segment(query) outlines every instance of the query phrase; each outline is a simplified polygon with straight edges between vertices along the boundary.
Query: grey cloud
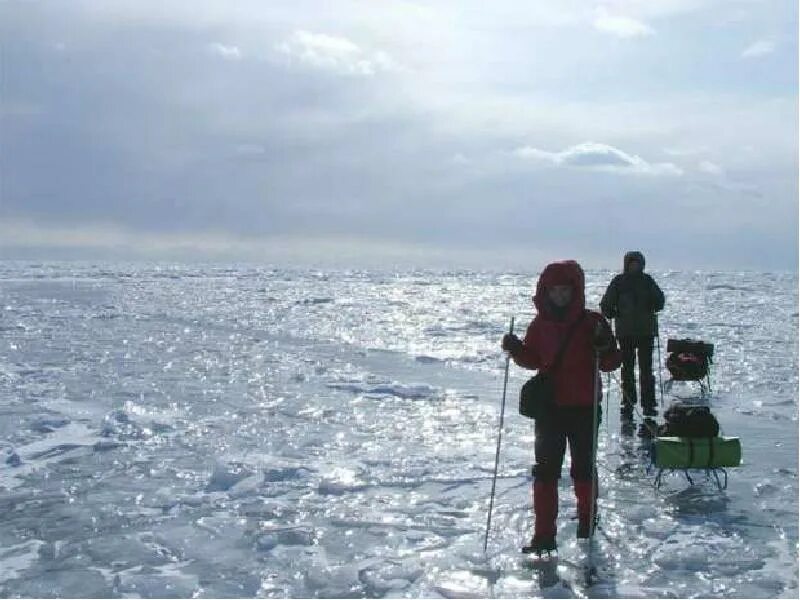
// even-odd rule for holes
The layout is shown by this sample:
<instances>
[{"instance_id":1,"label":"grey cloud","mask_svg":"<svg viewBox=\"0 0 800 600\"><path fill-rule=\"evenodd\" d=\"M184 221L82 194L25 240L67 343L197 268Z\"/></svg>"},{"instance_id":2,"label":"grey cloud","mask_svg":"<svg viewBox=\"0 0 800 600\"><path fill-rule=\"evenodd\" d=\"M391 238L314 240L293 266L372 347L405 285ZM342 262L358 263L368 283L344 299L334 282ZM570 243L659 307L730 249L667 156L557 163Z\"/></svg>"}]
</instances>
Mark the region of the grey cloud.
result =
<instances>
[{"instance_id":1,"label":"grey cloud","mask_svg":"<svg viewBox=\"0 0 800 600\"><path fill-rule=\"evenodd\" d=\"M297 217L304 206L338 207L340 212L377 187L379 177L374 171L387 165L409 128L405 123L370 122L371 88L347 85L316 74L297 73L269 60L216 60L248 57L234 45L212 41L218 32L201 33L139 25L99 31L72 15L74 28L83 28L80 45L70 44L66 52L55 53L40 41L52 36L55 25L31 7L29 15L16 14L16 23L3 32L9 68L5 89L3 141L16 151L0 155L0 164L6 174L1 212L7 215L30 214L53 220L120 220L127 224L157 229L184 228L213 225L267 233L293 227L306 227L309 219ZM371 157L366 166L348 155L348 150Z\"/></svg>"},{"instance_id":2,"label":"grey cloud","mask_svg":"<svg viewBox=\"0 0 800 600\"><path fill-rule=\"evenodd\" d=\"M392 247L508 248L572 248L590 253L614 240L647 236L697 236L726 228L719 209L742 196L733 191L690 188L686 177L623 177L619 175L676 175L681 159L662 163L653 149L684 139L661 132L675 128L642 104L634 120L625 108L578 103L565 113L558 100L546 103L547 111L521 94L510 104L492 88L477 92L379 65L383 47L375 39L363 40L344 27L325 29L319 19L300 19L284 6L278 19L262 9L258 29L248 30L204 16L184 26L179 18L97 19L61 3L13 3L15 12L0 3L0 27L6 63L4 96L0 108L3 135L1 219L34 221L47 234L54 225L87 233L63 242L74 249L102 228L124 227L126 232L107 241L133 247L138 237L157 248L170 248L169 237L184 248L239 248L235 239L295 240L295 248L314 239L369 240L363 250L377 257L381 241ZM735 212L760 231L795 231L781 214L745 206ZM298 31L314 32L318 53L308 59L275 51ZM687 145L713 139L720 128L696 112L689 129L707 128ZM348 60L326 61L318 58L332 42ZM571 145L576 132L616 143ZM678 197L692 213L689 223L673 209ZM759 172L737 173L733 163L729 170L745 182L759 177ZM764 196L785 198L788 192L776 184ZM753 142L773 148L768 133ZM520 146L516 160L500 149ZM747 118L752 130L762 130L759 120ZM520 145L527 139L543 140L536 147ZM331 254L337 246L331 242L319 251ZM495 153L497 165L480 158Z\"/></svg>"}]
</instances>

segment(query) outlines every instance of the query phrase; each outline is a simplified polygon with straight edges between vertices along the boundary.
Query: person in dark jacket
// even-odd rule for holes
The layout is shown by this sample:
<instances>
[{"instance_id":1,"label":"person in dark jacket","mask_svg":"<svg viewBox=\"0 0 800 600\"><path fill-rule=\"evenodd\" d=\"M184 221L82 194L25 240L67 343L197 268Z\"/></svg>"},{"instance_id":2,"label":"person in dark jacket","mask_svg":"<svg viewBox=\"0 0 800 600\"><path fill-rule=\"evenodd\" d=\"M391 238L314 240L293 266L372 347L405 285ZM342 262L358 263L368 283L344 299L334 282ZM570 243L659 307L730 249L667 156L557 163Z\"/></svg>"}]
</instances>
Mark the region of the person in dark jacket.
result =
<instances>
[{"instance_id":1,"label":"person in dark jacket","mask_svg":"<svg viewBox=\"0 0 800 600\"><path fill-rule=\"evenodd\" d=\"M637 398L634 369L638 352L639 380L642 410L645 416L656 416L655 382L652 366L653 340L658 333L656 313L663 309L665 300L663 292L650 275L644 272L645 258L641 252L633 251L625 253L623 273L616 275L610 283L600 303L601 311L606 318L615 319L615 332L622 351L622 376L623 398L620 411L623 421L631 421Z\"/></svg>"},{"instance_id":2,"label":"person in dark jacket","mask_svg":"<svg viewBox=\"0 0 800 600\"><path fill-rule=\"evenodd\" d=\"M567 443L570 447L572 476L579 520L577 535L581 538L588 538L594 525L592 515L596 513L597 483L594 448L596 429L599 423L602 388L595 362L597 356L599 369L610 371L619 367L621 359L610 325L600 313L585 309L584 273L576 261L549 263L540 276L533 299L537 312L522 341L511 333L503 337L502 346L520 367L548 371L569 331L574 328L557 369L553 374L556 405L544 416L536 419L535 426L533 502L535 521L533 539L523 552L546 553L556 548L556 519L558 511L557 483L560 476Z\"/></svg>"}]
</instances>

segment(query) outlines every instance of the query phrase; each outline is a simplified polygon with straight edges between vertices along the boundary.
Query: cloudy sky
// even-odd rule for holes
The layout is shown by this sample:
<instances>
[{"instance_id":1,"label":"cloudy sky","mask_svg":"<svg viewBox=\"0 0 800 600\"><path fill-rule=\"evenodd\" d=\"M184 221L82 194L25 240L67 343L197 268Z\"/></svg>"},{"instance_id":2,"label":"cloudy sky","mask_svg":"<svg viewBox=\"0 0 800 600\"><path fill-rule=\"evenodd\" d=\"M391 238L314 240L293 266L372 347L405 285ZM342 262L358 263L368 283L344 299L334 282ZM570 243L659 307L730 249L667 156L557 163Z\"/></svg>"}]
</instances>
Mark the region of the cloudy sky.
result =
<instances>
[{"instance_id":1,"label":"cloudy sky","mask_svg":"<svg viewBox=\"0 0 800 600\"><path fill-rule=\"evenodd\" d=\"M464 266L538 269L543 261L571 256L591 267L617 267L625 249L642 249L655 269L699 268L797 270L798 241L798 17L796 0L718 0L316 1L102 0L0 1L0 258L135 258L177 260L242 260L289 264Z\"/></svg>"}]
</instances>

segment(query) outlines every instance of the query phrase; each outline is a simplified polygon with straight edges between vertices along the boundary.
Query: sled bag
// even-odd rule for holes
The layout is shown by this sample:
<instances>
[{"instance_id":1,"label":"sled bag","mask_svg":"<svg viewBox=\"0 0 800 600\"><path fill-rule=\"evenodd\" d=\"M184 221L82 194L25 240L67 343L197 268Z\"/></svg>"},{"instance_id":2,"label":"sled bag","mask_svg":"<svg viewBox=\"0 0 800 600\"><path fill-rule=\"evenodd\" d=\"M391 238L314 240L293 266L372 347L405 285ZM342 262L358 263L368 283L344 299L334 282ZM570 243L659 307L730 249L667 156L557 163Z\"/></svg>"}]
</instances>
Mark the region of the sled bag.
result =
<instances>
[{"instance_id":1,"label":"sled bag","mask_svg":"<svg viewBox=\"0 0 800 600\"><path fill-rule=\"evenodd\" d=\"M718 421L707 406L700 406L678 403L673 403L664 413L665 423L658 427L658 436L671 437L709 438L718 436L720 430Z\"/></svg>"},{"instance_id":2,"label":"sled bag","mask_svg":"<svg viewBox=\"0 0 800 600\"><path fill-rule=\"evenodd\" d=\"M741 448L739 438L733 437L693 438L666 437L655 437L653 451L653 463L657 468L678 469L697 469L723 467L739 467L741 460Z\"/></svg>"},{"instance_id":3,"label":"sled bag","mask_svg":"<svg viewBox=\"0 0 800 600\"><path fill-rule=\"evenodd\" d=\"M678 381L698 381L706 377L708 370L708 359L706 356L685 352L678 353L674 352L669 354L666 360L666 366L673 380Z\"/></svg>"},{"instance_id":4,"label":"sled bag","mask_svg":"<svg viewBox=\"0 0 800 600\"><path fill-rule=\"evenodd\" d=\"M688 353L703 357L713 358L714 350L714 345L697 340L685 339L668 339L667 344L667 353Z\"/></svg>"}]
</instances>

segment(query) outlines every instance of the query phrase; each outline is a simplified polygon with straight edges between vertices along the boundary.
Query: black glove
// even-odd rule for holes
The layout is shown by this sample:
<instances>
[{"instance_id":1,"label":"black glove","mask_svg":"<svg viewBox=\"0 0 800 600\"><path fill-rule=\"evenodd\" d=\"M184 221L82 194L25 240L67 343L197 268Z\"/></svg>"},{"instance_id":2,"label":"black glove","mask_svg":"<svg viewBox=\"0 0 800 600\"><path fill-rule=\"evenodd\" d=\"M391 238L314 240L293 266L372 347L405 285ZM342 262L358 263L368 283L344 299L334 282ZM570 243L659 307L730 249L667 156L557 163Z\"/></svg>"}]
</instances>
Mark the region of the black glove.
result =
<instances>
[{"instance_id":1,"label":"black glove","mask_svg":"<svg viewBox=\"0 0 800 600\"><path fill-rule=\"evenodd\" d=\"M598 322L594 330L592 342L593 349L599 353L604 353L612 349L614 341L613 336L609 328L605 326L602 322Z\"/></svg>"},{"instance_id":2,"label":"black glove","mask_svg":"<svg viewBox=\"0 0 800 600\"><path fill-rule=\"evenodd\" d=\"M519 352L522 349L523 343L514 333L504 334L501 345L503 350L509 352L512 356Z\"/></svg>"}]
</instances>

